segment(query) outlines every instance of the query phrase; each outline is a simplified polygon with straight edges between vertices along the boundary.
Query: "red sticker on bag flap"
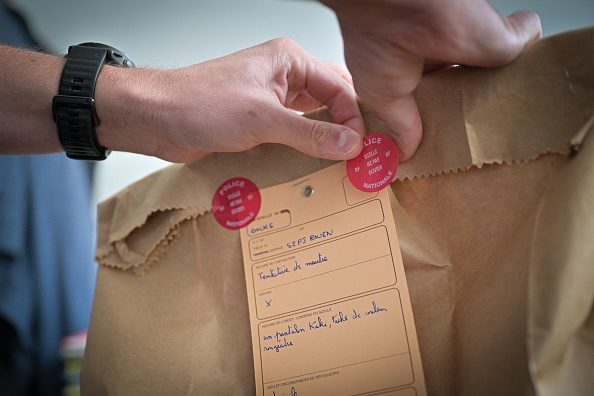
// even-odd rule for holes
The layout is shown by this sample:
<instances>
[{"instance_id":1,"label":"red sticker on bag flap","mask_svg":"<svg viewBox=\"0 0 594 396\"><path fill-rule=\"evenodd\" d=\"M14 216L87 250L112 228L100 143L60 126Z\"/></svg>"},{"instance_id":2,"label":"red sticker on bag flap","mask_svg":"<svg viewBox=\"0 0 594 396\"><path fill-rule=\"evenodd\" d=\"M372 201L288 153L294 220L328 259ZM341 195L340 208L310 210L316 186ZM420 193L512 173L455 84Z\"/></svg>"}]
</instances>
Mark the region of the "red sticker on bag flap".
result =
<instances>
[{"instance_id":1,"label":"red sticker on bag flap","mask_svg":"<svg viewBox=\"0 0 594 396\"><path fill-rule=\"evenodd\" d=\"M391 183L395 176L399 163L399 155L397 147L393 140L387 136L382 134L373 134L363 137L364 148L358 157L347 161L347 174L350 181L357 189L367 192L375 192L382 189Z\"/></svg>"},{"instance_id":2,"label":"red sticker on bag flap","mask_svg":"<svg viewBox=\"0 0 594 396\"><path fill-rule=\"evenodd\" d=\"M221 185L217 190L213 198L212 205L212 210L216 220L224 227L232 230L236 230L244 227L251 223L255 219L259 212L261 205L261 198L259 190L255 184L246 178L237 177L228 180Z\"/></svg>"}]
</instances>

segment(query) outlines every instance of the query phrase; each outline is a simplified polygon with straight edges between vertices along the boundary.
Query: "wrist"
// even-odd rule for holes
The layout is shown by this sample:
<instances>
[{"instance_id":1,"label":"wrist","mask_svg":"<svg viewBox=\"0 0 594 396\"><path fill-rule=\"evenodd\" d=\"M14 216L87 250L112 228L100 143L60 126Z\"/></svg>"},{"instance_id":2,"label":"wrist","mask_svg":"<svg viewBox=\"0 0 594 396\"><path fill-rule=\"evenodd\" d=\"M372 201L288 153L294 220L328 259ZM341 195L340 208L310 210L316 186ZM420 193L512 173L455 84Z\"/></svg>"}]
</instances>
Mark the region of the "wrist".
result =
<instances>
[{"instance_id":1,"label":"wrist","mask_svg":"<svg viewBox=\"0 0 594 396\"><path fill-rule=\"evenodd\" d=\"M158 136L159 114L161 109L158 91L153 88L154 70L145 68L129 69L115 67L106 65L98 76L95 92L96 109L100 124L96 129L97 136L101 145L109 150L130 152L148 155L155 155L159 145Z\"/></svg>"}]
</instances>

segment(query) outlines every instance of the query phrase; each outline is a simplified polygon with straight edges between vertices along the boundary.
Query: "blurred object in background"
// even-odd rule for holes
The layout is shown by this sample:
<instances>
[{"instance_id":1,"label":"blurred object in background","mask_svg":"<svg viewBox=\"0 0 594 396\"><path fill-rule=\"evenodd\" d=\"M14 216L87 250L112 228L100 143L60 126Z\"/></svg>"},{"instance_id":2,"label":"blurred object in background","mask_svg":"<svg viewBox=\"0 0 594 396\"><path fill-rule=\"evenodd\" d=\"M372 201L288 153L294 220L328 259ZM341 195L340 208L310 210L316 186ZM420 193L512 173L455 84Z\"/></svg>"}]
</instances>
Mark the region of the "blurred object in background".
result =
<instances>
[{"instance_id":1,"label":"blurred object in background","mask_svg":"<svg viewBox=\"0 0 594 396\"><path fill-rule=\"evenodd\" d=\"M93 258L95 233L90 203L92 164L70 160L63 154L37 156L0 156L0 396L60 395L62 386L62 365L58 350L62 337L87 328L90 315L96 270ZM36 41L31 37L23 19L0 0L0 43L27 48L38 48Z\"/></svg>"},{"instance_id":2,"label":"blurred object in background","mask_svg":"<svg viewBox=\"0 0 594 396\"><path fill-rule=\"evenodd\" d=\"M63 396L80 396L80 373L82 361L86 344L87 335L87 331L84 330L63 338L60 347L60 355L63 360L63 377L65 384L62 392Z\"/></svg>"}]
</instances>

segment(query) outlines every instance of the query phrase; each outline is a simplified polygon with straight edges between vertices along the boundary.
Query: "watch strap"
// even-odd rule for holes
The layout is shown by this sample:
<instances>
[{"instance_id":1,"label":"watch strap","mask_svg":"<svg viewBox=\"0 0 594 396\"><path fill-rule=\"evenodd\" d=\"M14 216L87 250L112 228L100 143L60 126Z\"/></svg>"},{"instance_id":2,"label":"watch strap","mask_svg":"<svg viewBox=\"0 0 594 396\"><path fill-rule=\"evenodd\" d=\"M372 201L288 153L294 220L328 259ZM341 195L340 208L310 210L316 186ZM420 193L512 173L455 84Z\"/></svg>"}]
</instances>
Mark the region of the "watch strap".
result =
<instances>
[{"instance_id":1,"label":"watch strap","mask_svg":"<svg viewBox=\"0 0 594 396\"><path fill-rule=\"evenodd\" d=\"M53 116L57 126L60 143L69 158L88 160L104 160L109 154L109 150L101 146L97 138L95 129L100 123L95 110L94 96L97 79L102 67L106 63L112 63L120 66L133 67L133 63L122 53L111 47L95 43L87 43L69 47L66 63L61 76L58 94L54 97L52 105Z\"/></svg>"},{"instance_id":2,"label":"watch strap","mask_svg":"<svg viewBox=\"0 0 594 396\"><path fill-rule=\"evenodd\" d=\"M99 161L107 158L110 152L100 145L96 136L95 127L98 123L94 107L94 99L90 97L83 97L58 95L53 98L54 118L58 128L58 134L60 142L67 156L72 159L89 160L95 160Z\"/></svg>"},{"instance_id":3,"label":"watch strap","mask_svg":"<svg viewBox=\"0 0 594 396\"><path fill-rule=\"evenodd\" d=\"M68 95L94 98L94 92L97 79L102 66L106 63L108 51L107 48L92 47L83 45L71 46L68 53L66 62L61 77L59 91L59 95Z\"/></svg>"}]
</instances>

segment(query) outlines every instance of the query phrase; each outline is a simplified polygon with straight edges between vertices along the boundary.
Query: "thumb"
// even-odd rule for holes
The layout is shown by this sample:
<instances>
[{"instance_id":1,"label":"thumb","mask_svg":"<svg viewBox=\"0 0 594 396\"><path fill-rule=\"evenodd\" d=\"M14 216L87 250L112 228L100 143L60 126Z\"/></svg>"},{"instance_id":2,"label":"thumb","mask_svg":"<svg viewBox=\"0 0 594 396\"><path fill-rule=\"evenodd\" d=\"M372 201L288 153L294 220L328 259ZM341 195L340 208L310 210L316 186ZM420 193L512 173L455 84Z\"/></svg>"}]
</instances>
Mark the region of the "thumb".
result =
<instances>
[{"instance_id":1,"label":"thumb","mask_svg":"<svg viewBox=\"0 0 594 396\"><path fill-rule=\"evenodd\" d=\"M541 22L538 15L532 12L526 11L519 11L506 18L497 15L492 19L485 18L486 22L480 27L476 27L476 30L483 29L482 33L473 37L475 51L470 50L460 56L457 62L474 66L489 67L493 67L505 65L515 59L523 50L528 42L541 38L542 32Z\"/></svg>"},{"instance_id":2,"label":"thumb","mask_svg":"<svg viewBox=\"0 0 594 396\"><path fill-rule=\"evenodd\" d=\"M264 142L270 142L288 145L308 155L320 158L336 160L342 160L354 158L361 152L363 133L359 133L343 125L306 118L290 110L284 108L280 111L275 112L277 119L273 122L271 130L260 130L257 139Z\"/></svg>"},{"instance_id":3,"label":"thumb","mask_svg":"<svg viewBox=\"0 0 594 396\"><path fill-rule=\"evenodd\" d=\"M540 38L542 34L542 28L540 18L537 14L529 11L520 11L510 15L507 19L508 25L511 31L513 31L520 41L525 44L529 42Z\"/></svg>"},{"instance_id":4,"label":"thumb","mask_svg":"<svg viewBox=\"0 0 594 396\"><path fill-rule=\"evenodd\" d=\"M423 134L421 118L419 114L417 106L413 97L411 94L390 101L386 101L381 103L373 103L373 107L387 127L389 135L394 141L399 151L400 161L406 161L412 157L420 143Z\"/></svg>"}]
</instances>

